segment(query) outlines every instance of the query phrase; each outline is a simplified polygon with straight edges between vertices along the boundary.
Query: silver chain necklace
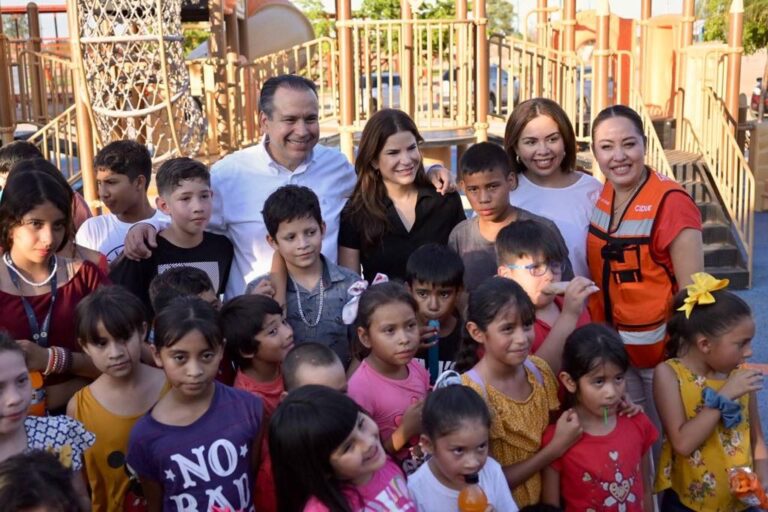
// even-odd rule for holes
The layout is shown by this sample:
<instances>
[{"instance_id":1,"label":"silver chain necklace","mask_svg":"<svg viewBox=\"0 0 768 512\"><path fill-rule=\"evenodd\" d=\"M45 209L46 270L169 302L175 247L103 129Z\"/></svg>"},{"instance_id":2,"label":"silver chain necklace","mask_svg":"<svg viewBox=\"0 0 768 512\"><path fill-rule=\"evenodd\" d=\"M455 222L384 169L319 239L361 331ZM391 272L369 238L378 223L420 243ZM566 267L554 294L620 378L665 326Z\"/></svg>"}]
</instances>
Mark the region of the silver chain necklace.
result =
<instances>
[{"instance_id":1,"label":"silver chain necklace","mask_svg":"<svg viewBox=\"0 0 768 512\"><path fill-rule=\"evenodd\" d=\"M35 287L42 287L49 283L58 270L58 263L56 255L53 255L53 266L51 272L47 278L42 281L38 282L31 281L25 277L15 265L10 256L10 252L6 252L3 256L3 260L8 269L12 271L23 281L30 286Z\"/></svg>"},{"instance_id":2,"label":"silver chain necklace","mask_svg":"<svg viewBox=\"0 0 768 512\"><path fill-rule=\"evenodd\" d=\"M319 323L322 314L324 301L324 287L322 275L319 280L319 295L320 293L317 316L314 322L307 320L302 307L301 298L301 294L299 286L291 274L290 277L296 291L296 299L299 316L304 324L310 327L316 327Z\"/></svg>"}]
</instances>

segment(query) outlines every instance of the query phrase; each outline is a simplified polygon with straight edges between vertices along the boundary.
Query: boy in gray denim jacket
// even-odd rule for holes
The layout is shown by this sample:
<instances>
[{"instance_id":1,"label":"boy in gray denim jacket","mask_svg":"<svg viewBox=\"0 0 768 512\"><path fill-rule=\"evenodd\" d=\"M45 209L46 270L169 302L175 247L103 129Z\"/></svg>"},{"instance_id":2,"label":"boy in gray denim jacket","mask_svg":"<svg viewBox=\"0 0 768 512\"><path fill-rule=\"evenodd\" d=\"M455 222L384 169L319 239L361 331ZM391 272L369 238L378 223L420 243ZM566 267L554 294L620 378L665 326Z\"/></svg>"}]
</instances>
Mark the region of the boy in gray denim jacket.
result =
<instances>
[{"instance_id":1,"label":"boy in gray denim jacket","mask_svg":"<svg viewBox=\"0 0 768 512\"><path fill-rule=\"evenodd\" d=\"M354 332L342 321L342 308L350 299L348 290L352 284L361 279L357 274L326 259L321 253L322 244L325 228L318 199L314 192L307 187L292 185L287 185L279 188L266 199L262 213L268 233L267 240L271 247L283 258L287 270L286 317L294 332L294 343L318 342L329 347L338 355L345 367L350 363L350 345ZM266 276L262 276L249 283L245 293L252 293Z\"/></svg>"}]
</instances>

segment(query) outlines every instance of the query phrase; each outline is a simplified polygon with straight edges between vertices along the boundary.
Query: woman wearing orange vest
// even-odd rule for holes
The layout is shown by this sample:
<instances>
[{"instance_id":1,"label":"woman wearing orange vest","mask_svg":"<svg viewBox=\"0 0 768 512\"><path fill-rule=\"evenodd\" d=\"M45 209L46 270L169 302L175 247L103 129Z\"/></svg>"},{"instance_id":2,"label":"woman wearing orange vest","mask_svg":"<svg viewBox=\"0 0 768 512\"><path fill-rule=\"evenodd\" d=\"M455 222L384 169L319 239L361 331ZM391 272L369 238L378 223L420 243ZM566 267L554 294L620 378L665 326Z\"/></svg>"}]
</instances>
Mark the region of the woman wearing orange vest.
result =
<instances>
[{"instance_id":1,"label":"woman wearing orange vest","mask_svg":"<svg viewBox=\"0 0 768 512\"><path fill-rule=\"evenodd\" d=\"M692 274L703 270L703 256L700 212L692 199L680 185L646 166L644 160L646 145L642 121L635 111L623 105L616 105L602 110L592 123L592 150L606 182L592 214L587 243L587 258L592 278L602 291L590 297L589 308L593 321L608 323L618 330L629 353L632 366L626 377L628 393L634 402L641 405L659 429L660 424L653 401L652 388L653 368L663 360L667 321L673 297L679 288L690 283Z\"/></svg>"}]
</instances>

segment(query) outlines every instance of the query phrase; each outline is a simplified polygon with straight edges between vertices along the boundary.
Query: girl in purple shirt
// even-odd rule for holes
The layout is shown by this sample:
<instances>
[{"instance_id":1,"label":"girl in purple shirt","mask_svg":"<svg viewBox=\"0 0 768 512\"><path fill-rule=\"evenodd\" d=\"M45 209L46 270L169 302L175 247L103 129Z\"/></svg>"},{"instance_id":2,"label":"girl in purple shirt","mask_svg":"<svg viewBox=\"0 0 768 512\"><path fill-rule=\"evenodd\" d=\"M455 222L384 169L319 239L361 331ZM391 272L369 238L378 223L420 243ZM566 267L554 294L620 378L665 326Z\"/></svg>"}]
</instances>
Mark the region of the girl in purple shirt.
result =
<instances>
[{"instance_id":1,"label":"girl in purple shirt","mask_svg":"<svg viewBox=\"0 0 768 512\"><path fill-rule=\"evenodd\" d=\"M223 385L215 381L223 351L223 340L217 322L216 313L210 305L196 296L176 298L156 316L154 344L152 350L155 362L166 374L171 388L147 414L138 421L130 434L127 463L138 475L150 509L177 512L189 510L223 510L254 512L253 499L254 479L259 455L262 401L249 393Z\"/></svg>"}]
</instances>

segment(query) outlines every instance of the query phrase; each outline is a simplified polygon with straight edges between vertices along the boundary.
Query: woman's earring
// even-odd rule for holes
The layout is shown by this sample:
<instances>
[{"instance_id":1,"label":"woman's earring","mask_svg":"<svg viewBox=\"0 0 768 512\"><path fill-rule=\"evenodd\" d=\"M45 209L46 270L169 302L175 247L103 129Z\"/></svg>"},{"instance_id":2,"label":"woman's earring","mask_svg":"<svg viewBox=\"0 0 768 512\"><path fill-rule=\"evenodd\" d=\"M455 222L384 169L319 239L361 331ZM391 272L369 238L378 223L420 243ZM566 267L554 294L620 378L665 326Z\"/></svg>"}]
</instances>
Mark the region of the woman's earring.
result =
<instances>
[{"instance_id":1,"label":"woman's earring","mask_svg":"<svg viewBox=\"0 0 768 512\"><path fill-rule=\"evenodd\" d=\"M519 155L516 155L516 162L519 164L521 164L521 160Z\"/></svg>"}]
</instances>

